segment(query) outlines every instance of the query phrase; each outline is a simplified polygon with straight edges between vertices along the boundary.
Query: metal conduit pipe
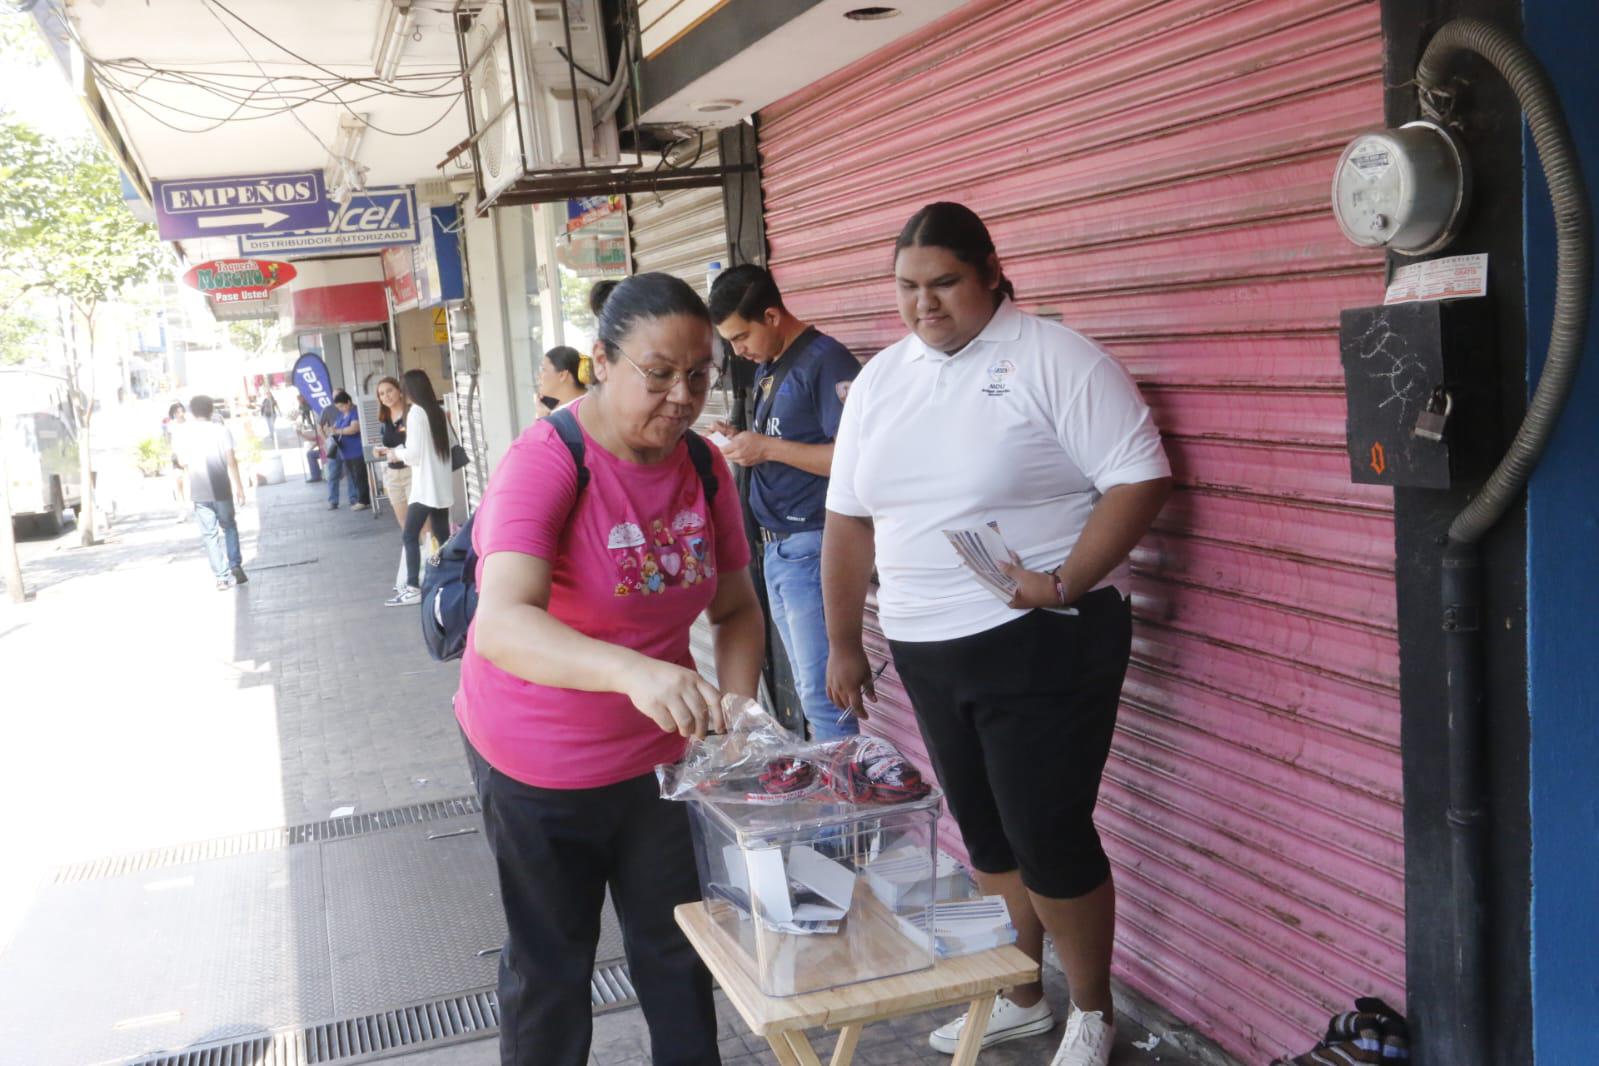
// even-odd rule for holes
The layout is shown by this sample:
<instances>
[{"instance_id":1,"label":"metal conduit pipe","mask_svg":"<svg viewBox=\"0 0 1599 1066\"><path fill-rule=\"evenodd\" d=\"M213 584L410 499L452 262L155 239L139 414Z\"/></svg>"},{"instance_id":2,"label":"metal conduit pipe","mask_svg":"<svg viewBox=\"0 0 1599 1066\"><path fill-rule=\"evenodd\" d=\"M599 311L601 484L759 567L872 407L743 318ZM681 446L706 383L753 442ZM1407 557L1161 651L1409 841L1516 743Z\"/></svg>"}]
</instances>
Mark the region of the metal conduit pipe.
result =
<instances>
[{"instance_id":1,"label":"metal conduit pipe","mask_svg":"<svg viewBox=\"0 0 1599 1066\"><path fill-rule=\"evenodd\" d=\"M1448 23L1431 39L1416 71L1422 108L1431 118L1439 119L1438 103L1450 97L1446 75L1451 63L1467 51L1483 56L1506 79L1526 117L1552 199L1558 240L1555 301L1546 359L1532 401L1508 451L1476 497L1453 519L1449 539L1466 544L1477 543L1518 496L1543 452L1576 376L1585 332L1592 265L1589 206L1577 156L1555 90L1535 57L1508 32L1480 20L1465 18Z\"/></svg>"},{"instance_id":2,"label":"metal conduit pipe","mask_svg":"<svg viewBox=\"0 0 1599 1066\"><path fill-rule=\"evenodd\" d=\"M1458 1023L1453 1032L1437 1034L1434 1060L1464 1066L1486 1066L1489 1062L1485 810L1484 740L1480 542L1520 494L1545 449L1577 373L1587 321L1592 260L1589 207L1577 157L1554 88L1536 58L1512 34L1481 20L1466 18L1447 23L1430 41L1416 72L1421 106L1430 119L1443 119L1452 101L1447 75L1453 62L1469 51L1485 58L1510 85L1527 120L1553 202L1557 239L1555 300L1548 351L1532 400L1511 445L1483 487L1451 523L1441 573L1442 624L1444 629L1449 748L1449 823L1453 872L1454 994Z\"/></svg>"}]
</instances>

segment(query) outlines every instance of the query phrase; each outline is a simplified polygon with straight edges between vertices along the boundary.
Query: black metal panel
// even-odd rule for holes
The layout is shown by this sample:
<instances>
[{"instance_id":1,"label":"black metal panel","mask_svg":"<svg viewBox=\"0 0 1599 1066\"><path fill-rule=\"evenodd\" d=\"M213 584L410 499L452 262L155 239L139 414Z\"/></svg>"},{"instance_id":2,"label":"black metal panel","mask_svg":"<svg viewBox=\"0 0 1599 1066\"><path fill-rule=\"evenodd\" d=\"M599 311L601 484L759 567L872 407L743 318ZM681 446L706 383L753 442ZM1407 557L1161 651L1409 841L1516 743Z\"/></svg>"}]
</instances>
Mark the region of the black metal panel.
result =
<instances>
[{"instance_id":1,"label":"black metal panel","mask_svg":"<svg viewBox=\"0 0 1599 1066\"><path fill-rule=\"evenodd\" d=\"M1483 377L1493 369L1492 333L1485 300L1443 303L1432 301L1346 309L1341 314L1340 342L1348 405L1348 444L1353 482L1421 488L1447 488L1459 479L1483 475L1491 444L1497 440L1493 393ZM1443 440L1430 439L1415 432L1422 417L1434 408L1443 418Z\"/></svg>"}]
</instances>

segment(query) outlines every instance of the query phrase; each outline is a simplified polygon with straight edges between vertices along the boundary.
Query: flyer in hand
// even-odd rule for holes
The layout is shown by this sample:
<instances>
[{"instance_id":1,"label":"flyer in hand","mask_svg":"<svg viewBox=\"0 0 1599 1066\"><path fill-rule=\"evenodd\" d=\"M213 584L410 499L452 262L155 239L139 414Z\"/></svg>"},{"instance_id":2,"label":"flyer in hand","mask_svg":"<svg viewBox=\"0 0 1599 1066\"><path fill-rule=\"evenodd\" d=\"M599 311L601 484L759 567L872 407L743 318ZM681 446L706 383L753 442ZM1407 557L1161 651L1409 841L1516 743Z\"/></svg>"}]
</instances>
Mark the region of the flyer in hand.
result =
<instances>
[{"instance_id":1,"label":"flyer in hand","mask_svg":"<svg viewBox=\"0 0 1599 1066\"><path fill-rule=\"evenodd\" d=\"M1018 583L1000 569L1000 562L1015 563L1015 557L1004 541L996 522L990 522L983 526L943 531L963 563L968 567L979 582L1003 602L1009 603L1017 591Z\"/></svg>"}]
</instances>

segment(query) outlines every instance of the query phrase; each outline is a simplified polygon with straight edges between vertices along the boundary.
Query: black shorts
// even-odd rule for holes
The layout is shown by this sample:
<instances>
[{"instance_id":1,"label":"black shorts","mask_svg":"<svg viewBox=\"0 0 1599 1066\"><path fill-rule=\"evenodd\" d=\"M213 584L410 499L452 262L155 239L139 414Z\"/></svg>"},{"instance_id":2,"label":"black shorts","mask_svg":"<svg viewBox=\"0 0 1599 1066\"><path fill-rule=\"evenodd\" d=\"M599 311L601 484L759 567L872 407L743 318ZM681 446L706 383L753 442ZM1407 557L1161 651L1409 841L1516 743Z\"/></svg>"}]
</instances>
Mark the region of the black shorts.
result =
<instances>
[{"instance_id":1,"label":"black shorts","mask_svg":"<svg viewBox=\"0 0 1599 1066\"><path fill-rule=\"evenodd\" d=\"M1111 871L1091 817L1110 747L1132 640L1129 602L1109 586L1081 598L1076 616L1038 610L984 632L946 641L890 643L895 665L912 703L951 812L961 830L974 869L1001 874L1019 868L1025 886L1045 897L1067 899L1085 895L1103 883Z\"/></svg>"}]
</instances>

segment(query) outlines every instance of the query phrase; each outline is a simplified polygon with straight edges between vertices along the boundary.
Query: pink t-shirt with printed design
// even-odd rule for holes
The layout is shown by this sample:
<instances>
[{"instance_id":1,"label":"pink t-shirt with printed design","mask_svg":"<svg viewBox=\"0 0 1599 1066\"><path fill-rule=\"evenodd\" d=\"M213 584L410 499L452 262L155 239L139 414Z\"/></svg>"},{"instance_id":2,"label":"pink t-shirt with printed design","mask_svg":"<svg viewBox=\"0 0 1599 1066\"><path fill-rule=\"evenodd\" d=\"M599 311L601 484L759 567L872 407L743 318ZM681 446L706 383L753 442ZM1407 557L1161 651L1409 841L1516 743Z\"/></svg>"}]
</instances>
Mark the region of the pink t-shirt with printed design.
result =
<instances>
[{"instance_id":1,"label":"pink t-shirt with printed design","mask_svg":"<svg viewBox=\"0 0 1599 1066\"><path fill-rule=\"evenodd\" d=\"M713 516L708 513L702 484L684 443L661 464L639 465L615 458L585 434L585 462L591 478L573 508L577 479L571 454L545 420L520 435L494 473L474 522L473 541L481 562L497 551L517 552L553 561L550 614L583 634L693 669L689 627L713 599L720 571L744 569L750 560L737 491L724 458L711 448L718 485ZM507 673L478 656L468 640L454 709L469 742L495 769L530 786L565 789L600 787L650 772L657 764L680 759L685 740L662 731L622 694L584 692L533 684Z\"/></svg>"}]
</instances>

